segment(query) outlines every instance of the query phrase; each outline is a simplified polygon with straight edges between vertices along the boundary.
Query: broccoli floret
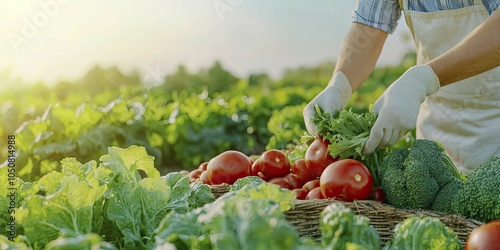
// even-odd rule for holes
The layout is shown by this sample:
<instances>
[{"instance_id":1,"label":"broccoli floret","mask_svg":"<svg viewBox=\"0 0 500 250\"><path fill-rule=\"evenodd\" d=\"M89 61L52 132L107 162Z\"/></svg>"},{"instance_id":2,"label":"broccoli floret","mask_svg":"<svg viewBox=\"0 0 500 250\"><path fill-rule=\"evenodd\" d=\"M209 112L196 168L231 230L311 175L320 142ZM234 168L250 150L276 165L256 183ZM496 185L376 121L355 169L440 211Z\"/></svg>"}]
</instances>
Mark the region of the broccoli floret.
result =
<instances>
[{"instance_id":1,"label":"broccoli floret","mask_svg":"<svg viewBox=\"0 0 500 250\"><path fill-rule=\"evenodd\" d=\"M406 187L406 182L404 177L403 179L403 175L405 168L403 164L404 161L408 155L409 151L406 149L397 149L392 152L383 162L380 169L381 185L384 191L387 202L392 205L399 208L407 207L409 202L408 201L408 191Z\"/></svg>"},{"instance_id":2,"label":"broccoli floret","mask_svg":"<svg viewBox=\"0 0 500 250\"><path fill-rule=\"evenodd\" d=\"M398 208L417 209L429 209L438 193L438 191L454 178L459 178L460 174L456 168L445 153L443 148L436 142L431 140L416 140L410 149L395 150L386 158L382 164L381 178L381 185L386 195L386 199L388 203Z\"/></svg>"},{"instance_id":3,"label":"broccoli floret","mask_svg":"<svg viewBox=\"0 0 500 250\"><path fill-rule=\"evenodd\" d=\"M439 187L442 188L446 186L452 179L457 178L461 179L462 176L454 164L446 153L442 145L435 141L429 140L418 140L419 148L425 150L426 157L429 157L428 165L429 163L433 166L429 168L429 172L432 178L435 179Z\"/></svg>"},{"instance_id":4,"label":"broccoli floret","mask_svg":"<svg viewBox=\"0 0 500 250\"><path fill-rule=\"evenodd\" d=\"M322 246L326 249L371 249L375 250L380 249L380 237L376 229L370 225L370 221L369 218L362 215L356 215L353 210L340 203L332 203L323 210L320 215L320 226L322 238Z\"/></svg>"},{"instance_id":5,"label":"broccoli floret","mask_svg":"<svg viewBox=\"0 0 500 250\"><path fill-rule=\"evenodd\" d=\"M440 219L424 216L413 216L415 217L410 217L399 223L395 226L393 239L384 246L383 250L410 249L421 249L438 250L445 249L454 250L463 249L456 233L439 220Z\"/></svg>"},{"instance_id":6,"label":"broccoli floret","mask_svg":"<svg viewBox=\"0 0 500 250\"><path fill-rule=\"evenodd\" d=\"M414 146L411 148L409 153L403 164L406 168L403 174L409 194L409 199L408 199L410 208L426 208L430 207L439 189L439 187L436 180L431 177L429 167L441 164L440 159L435 159L431 157L435 155L435 152L428 150L427 147L423 147L421 141L416 141Z\"/></svg>"},{"instance_id":7,"label":"broccoli floret","mask_svg":"<svg viewBox=\"0 0 500 250\"><path fill-rule=\"evenodd\" d=\"M466 217L475 219L484 222L500 218L500 157L494 157L479 166L474 172L470 174L464 182L462 191L457 196L453 204L454 209L456 209L458 213Z\"/></svg>"},{"instance_id":8,"label":"broccoli floret","mask_svg":"<svg viewBox=\"0 0 500 250\"><path fill-rule=\"evenodd\" d=\"M457 178L453 178L447 185L440 189L431 207L432 210L442 212L449 214L454 214L459 213L454 209L453 204L456 198L463 188L463 184L464 184L462 180Z\"/></svg>"}]
</instances>

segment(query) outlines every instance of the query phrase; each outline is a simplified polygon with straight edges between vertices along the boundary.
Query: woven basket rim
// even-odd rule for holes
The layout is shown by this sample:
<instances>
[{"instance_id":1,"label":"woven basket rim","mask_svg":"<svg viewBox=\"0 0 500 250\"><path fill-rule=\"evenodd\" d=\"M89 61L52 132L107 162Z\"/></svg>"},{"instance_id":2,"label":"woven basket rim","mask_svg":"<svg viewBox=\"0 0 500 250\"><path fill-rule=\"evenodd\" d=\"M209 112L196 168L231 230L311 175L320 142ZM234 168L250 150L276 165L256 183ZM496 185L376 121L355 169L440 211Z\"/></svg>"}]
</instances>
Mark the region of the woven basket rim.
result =
<instances>
[{"instance_id":1,"label":"woven basket rim","mask_svg":"<svg viewBox=\"0 0 500 250\"><path fill-rule=\"evenodd\" d=\"M417 216L426 216L438 219L455 232L460 240L465 242L468 236L473 229L485 223L473 219L469 219L455 214L448 214L431 210L415 209L400 209L388 204L372 200L357 200L350 202L333 199L315 199L311 200L296 200L293 208L285 212L286 219L296 228L301 236L310 237L316 240L320 240L321 234L319 226L319 220L321 211L330 204L339 203L344 205L354 211L355 214L366 216L370 221L370 225L377 229L382 243L386 242L392 239L393 231L396 225L408 217ZM220 184L218 185L209 185L213 194L217 198L228 192L230 185L226 184Z\"/></svg>"}]
</instances>

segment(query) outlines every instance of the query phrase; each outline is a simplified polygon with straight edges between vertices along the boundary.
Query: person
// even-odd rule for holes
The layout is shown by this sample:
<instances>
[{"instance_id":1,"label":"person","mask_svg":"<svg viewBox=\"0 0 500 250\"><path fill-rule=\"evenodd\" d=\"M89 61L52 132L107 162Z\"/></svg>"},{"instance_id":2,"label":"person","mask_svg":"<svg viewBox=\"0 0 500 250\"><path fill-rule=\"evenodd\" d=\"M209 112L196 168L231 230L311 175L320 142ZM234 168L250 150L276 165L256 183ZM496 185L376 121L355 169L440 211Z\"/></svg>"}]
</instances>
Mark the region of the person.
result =
<instances>
[{"instance_id":1,"label":"person","mask_svg":"<svg viewBox=\"0 0 500 250\"><path fill-rule=\"evenodd\" d=\"M393 32L402 11L416 44L417 64L409 69L387 88L374 104L373 110L378 116L363 150L365 154L372 153L375 149L393 145L407 132L416 128L417 138L435 140L441 143L459 170L466 174L470 173L482 163L494 156L500 156L500 66L500 11L496 11L500 1L476 0L446 0L438 1L416 0L394 0L366 1L360 0L353 13L351 27L344 39L332 77L326 88L304 107L303 113L307 129L311 133L317 135L317 129L311 121L315 114L314 106L319 105L322 109L331 114L345 107L351 95L368 77L374 68L388 34Z\"/></svg>"}]
</instances>

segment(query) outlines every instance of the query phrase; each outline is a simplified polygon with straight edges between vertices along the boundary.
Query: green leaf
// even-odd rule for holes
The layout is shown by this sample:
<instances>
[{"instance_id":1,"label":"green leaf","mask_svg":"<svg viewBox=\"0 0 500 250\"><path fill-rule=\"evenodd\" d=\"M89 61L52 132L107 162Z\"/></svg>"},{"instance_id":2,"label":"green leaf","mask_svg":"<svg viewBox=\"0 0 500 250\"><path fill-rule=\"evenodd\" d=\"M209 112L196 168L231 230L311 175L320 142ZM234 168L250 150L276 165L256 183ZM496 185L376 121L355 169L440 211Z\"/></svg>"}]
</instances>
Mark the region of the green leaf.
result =
<instances>
[{"instance_id":1,"label":"green leaf","mask_svg":"<svg viewBox=\"0 0 500 250\"><path fill-rule=\"evenodd\" d=\"M147 176L151 178L160 177L158 170L154 166L154 158L148 155L144 147L137 146L133 145L126 149L115 147L110 147L108 150L108 154L101 157L100 159L101 163L101 167L110 168L118 178L122 179L126 182L131 181L138 182L141 178L137 170L143 170Z\"/></svg>"},{"instance_id":2,"label":"green leaf","mask_svg":"<svg viewBox=\"0 0 500 250\"><path fill-rule=\"evenodd\" d=\"M165 181L159 178L151 179L153 178L147 178L140 181L139 184L141 191L142 221L141 226L143 229L143 234L147 235L151 235L168 211L167 209L169 204L170 192L171 189Z\"/></svg>"},{"instance_id":3,"label":"green leaf","mask_svg":"<svg viewBox=\"0 0 500 250\"><path fill-rule=\"evenodd\" d=\"M282 188L277 185L265 182L256 187L247 186L236 192L236 196L241 197L246 197L251 198L255 200L266 200L270 199L279 204L281 211L287 211L294 208L296 197L294 192L287 189Z\"/></svg>"},{"instance_id":4,"label":"green leaf","mask_svg":"<svg viewBox=\"0 0 500 250\"><path fill-rule=\"evenodd\" d=\"M6 235L7 233L7 222L11 220L10 219L11 214L7 212L9 209L10 204L11 200L10 199L11 191L15 191L14 190L10 190L11 187L8 180L8 176L6 175L0 175L0 211L4 211L0 214L0 222L2 226L0 226L0 235Z\"/></svg>"},{"instance_id":5,"label":"green leaf","mask_svg":"<svg viewBox=\"0 0 500 250\"><path fill-rule=\"evenodd\" d=\"M46 196L34 195L27 197L18 211L17 216L18 221L23 227L26 235L33 243L43 245L56 238L60 235L69 237L92 232L92 227L93 205L104 193L107 187L99 184L97 180L90 182L78 180L78 176L73 175L62 178L59 189L55 192Z\"/></svg>"},{"instance_id":6,"label":"green leaf","mask_svg":"<svg viewBox=\"0 0 500 250\"><path fill-rule=\"evenodd\" d=\"M284 214L281 210L280 206L271 199L256 199L241 196L238 192L245 192L240 190L233 195L228 195L219 199L203 208L203 212L198 216L198 223L205 225L210 235L211 243L214 249L246 249L250 250L257 249L297 249L301 243L297 232L294 227L287 222Z\"/></svg>"},{"instance_id":7,"label":"green leaf","mask_svg":"<svg viewBox=\"0 0 500 250\"><path fill-rule=\"evenodd\" d=\"M256 176L246 176L248 177L241 178L237 180L234 184L229 187L230 192L231 191L234 191L242 189L244 186L249 185L255 187L256 187L265 182L265 181L260 178Z\"/></svg>"},{"instance_id":8,"label":"green leaf","mask_svg":"<svg viewBox=\"0 0 500 250\"><path fill-rule=\"evenodd\" d=\"M198 213L186 213L184 214L171 212L163 218L160 224L156 229L153 235L153 240L155 240L148 243L157 247L162 246L166 243L172 243L178 250L187 249L185 250L194 249L210 249L209 235L204 225L197 222Z\"/></svg>"},{"instance_id":9,"label":"green leaf","mask_svg":"<svg viewBox=\"0 0 500 250\"><path fill-rule=\"evenodd\" d=\"M94 233L89 233L91 234L86 234L78 235L74 237L64 238L62 237L50 242L46 245L46 249L57 250L91 250L95 249L104 250L117 250L117 248L109 243L103 241L103 240L99 235Z\"/></svg>"},{"instance_id":10,"label":"green leaf","mask_svg":"<svg viewBox=\"0 0 500 250\"><path fill-rule=\"evenodd\" d=\"M216 199L215 198L211 191L209 186L200 182L194 182L190 184L191 190L190 197L189 195L188 201L188 205L189 209L192 209L204 206L204 205L212 202Z\"/></svg>"},{"instance_id":11,"label":"green leaf","mask_svg":"<svg viewBox=\"0 0 500 250\"><path fill-rule=\"evenodd\" d=\"M93 177L94 172L97 168L97 162L93 160L83 164L74 158L66 158L62 160L61 161L62 169L62 173L66 175L75 175L79 177L79 180L85 180Z\"/></svg>"},{"instance_id":12,"label":"green leaf","mask_svg":"<svg viewBox=\"0 0 500 250\"><path fill-rule=\"evenodd\" d=\"M12 218L16 219L15 209L19 207L24 199L28 196L36 193L39 191L37 186L29 182L25 182L18 178L10 179L7 174L3 175L3 173L0 177L0 211L2 211L0 214L0 235L8 235L8 225L12 220ZM19 232L19 227L17 229Z\"/></svg>"},{"instance_id":13,"label":"green leaf","mask_svg":"<svg viewBox=\"0 0 500 250\"><path fill-rule=\"evenodd\" d=\"M62 180L63 180L65 176L63 173L54 171L45 175L41 178L35 183L38 187L40 190L45 191L46 194L52 194L58 191L60 188L62 184Z\"/></svg>"},{"instance_id":14,"label":"green leaf","mask_svg":"<svg viewBox=\"0 0 500 250\"><path fill-rule=\"evenodd\" d=\"M171 189L171 194L167 208L170 210L174 210L178 212L187 212L189 208L189 198L191 194L191 188L189 182L189 178L177 172L174 172L162 177L166 182Z\"/></svg>"},{"instance_id":15,"label":"green leaf","mask_svg":"<svg viewBox=\"0 0 500 250\"><path fill-rule=\"evenodd\" d=\"M370 111L363 113L355 113L351 110L343 110L337 111L331 118L330 114L326 113L318 106L315 107L317 115L311 121L317 125L320 137L329 141L330 145L328 146L329 152L334 158L344 159L349 158L363 162L365 166L369 169L373 177L374 185L379 187L378 169L382 160L392 148L378 149L373 153L368 156L362 153L365 144L368 138L372 128L377 118L377 114Z\"/></svg>"},{"instance_id":16,"label":"green leaf","mask_svg":"<svg viewBox=\"0 0 500 250\"><path fill-rule=\"evenodd\" d=\"M53 157L56 155L70 155L70 153L74 151L76 147L76 144L70 139L66 139L61 141L52 143L48 143L35 148L32 151L34 155L38 155L42 160L44 159L48 159Z\"/></svg>"},{"instance_id":17,"label":"green leaf","mask_svg":"<svg viewBox=\"0 0 500 250\"><path fill-rule=\"evenodd\" d=\"M349 208L339 203L332 203L323 210L320 215L320 225L322 246L328 249L380 249L380 238L376 229L368 223L370 223L369 218L362 215L357 215Z\"/></svg>"},{"instance_id":18,"label":"green leaf","mask_svg":"<svg viewBox=\"0 0 500 250\"><path fill-rule=\"evenodd\" d=\"M236 214L240 219L240 223L237 224L237 230L236 230L240 243L244 249L263 249L294 249L299 243L299 239L297 231L285 220L283 214L278 206L271 206L263 204L263 201L255 201L251 199L246 199L241 201L236 201ZM272 232L271 236L268 232Z\"/></svg>"},{"instance_id":19,"label":"green leaf","mask_svg":"<svg viewBox=\"0 0 500 250\"><path fill-rule=\"evenodd\" d=\"M32 248L28 246L25 242L25 238L19 236L14 239L14 241L8 240L10 239L6 236L2 234L0 234L0 249L5 250L32 250Z\"/></svg>"},{"instance_id":20,"label":"green leaf","mask_svg":"<svg viewBox=\"0 0 500 250\"><path fill-rule=\"evenodd\" d=\"M128 249L145 249L140 230L142 221L141 218L142 214L141 203L141 190L132 182L122 182L119 188L114 189L113 195L109 200L106 211L108 218L114 222L122 234L124 247Z\"/></svg>"}]
</instances>

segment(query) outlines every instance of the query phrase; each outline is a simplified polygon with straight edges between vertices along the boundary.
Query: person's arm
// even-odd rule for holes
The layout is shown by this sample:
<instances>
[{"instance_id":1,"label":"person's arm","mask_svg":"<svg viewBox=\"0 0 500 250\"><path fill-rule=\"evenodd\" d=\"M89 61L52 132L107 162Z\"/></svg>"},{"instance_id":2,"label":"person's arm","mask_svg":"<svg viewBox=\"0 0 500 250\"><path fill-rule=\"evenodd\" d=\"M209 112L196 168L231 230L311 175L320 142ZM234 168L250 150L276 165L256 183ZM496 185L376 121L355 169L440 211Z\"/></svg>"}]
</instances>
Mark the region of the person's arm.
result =
<instances>
[{"instance_id":1,"label":"person's arm","mask_svg":"<svg viewBox=\"0 0 500 250\"><path fill-rule=\"evenodd\" d=\"M304 120L307 130L314 135L318 135L318 128L311 121L316 114L315 107L317 105L332 116L337 111L344 108L353 92L369 77L375 65L387 36L386 32L368 26L363 24L353 23L343 43L334 71L333 75L327 87L321 92L310 102L306 106L303 111Z\"/></svg>"},{"instance_id":2,"label":"person's arm","mask_svg":"<svg viewBox=\"0 0 500 250\"><path fill-rule=\"evenodd\" d=\"M486 20L458 44L442 55L427 63L433 70L439 79L440 86L444 86L452 83L484 72L494 68L500 66L500 11L495 11Z\"/></svg>"},{"instance_id":3,"label":"person's arm","mask_svg":"<svg viewBox=\"0 0 500 250\"><path fill-rule=\"evenodd\" d=\"M371 130L370 136L364 147L364 153L368 154L379 148L395 144L406 132L415 128L420 106L426 97L437 92L441 86L445 86L500 66L500 11L495 11L492 15L459 43L447 52L424 65L415 66L406 71L398 80L392 84L374 104L373 111L379 114L378 118Z\"/></svg>"},{"instance_id":4,"label":"person's arm","mask_svg":"<svg viewBox=\"0 0 500 250\"><path fill-rule=\"evenodd\" d=\"M388 34L383 31L363 24L353 23L343 42L335 67L334 74L338 72L343 72L346 76L350 84L353 92L354 91L359 88L372 72L379 57Z\"/></svg>"}]
</instances>

